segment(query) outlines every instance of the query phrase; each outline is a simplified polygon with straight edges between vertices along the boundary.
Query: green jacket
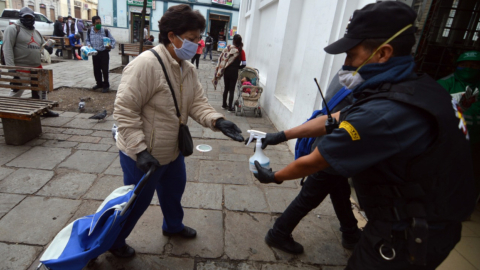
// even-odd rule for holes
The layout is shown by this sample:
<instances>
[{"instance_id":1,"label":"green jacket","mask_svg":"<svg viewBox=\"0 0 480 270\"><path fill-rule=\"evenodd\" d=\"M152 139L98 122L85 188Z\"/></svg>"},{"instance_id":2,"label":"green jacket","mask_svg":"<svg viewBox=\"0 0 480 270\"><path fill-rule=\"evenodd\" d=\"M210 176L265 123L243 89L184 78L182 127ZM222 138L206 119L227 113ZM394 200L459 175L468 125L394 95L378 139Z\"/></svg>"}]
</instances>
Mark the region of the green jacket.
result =
<instances>
[{"instance_id":1,"label":"green jacket","mask_svg":"<svg viewBox=\"0 0 480 270\"><path fill-rule=\"evenodd\" d=\"M480 100L472 105L469 109L464 112L464 118L467 123L467 127L469 134L471 143L476 143L480 142ZM445 78L436 81L441 85L451 94L460 92L464 92L467 85L471 85L472 89L479 88L480 91L480 82L475 84L471 84L458 80L453 74Z\"/></svg>"}]
</instances>

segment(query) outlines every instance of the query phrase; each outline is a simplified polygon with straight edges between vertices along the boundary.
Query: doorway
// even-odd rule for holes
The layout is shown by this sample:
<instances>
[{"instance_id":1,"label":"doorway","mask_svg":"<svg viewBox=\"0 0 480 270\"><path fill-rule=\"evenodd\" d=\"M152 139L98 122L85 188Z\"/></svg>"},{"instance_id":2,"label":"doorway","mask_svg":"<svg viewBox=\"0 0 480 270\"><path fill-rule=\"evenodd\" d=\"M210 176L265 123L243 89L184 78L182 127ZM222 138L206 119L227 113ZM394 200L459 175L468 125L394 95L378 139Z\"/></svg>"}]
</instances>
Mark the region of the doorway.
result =
<instances>
[{"instance_id":1,"label":"doorway","mask_svg":"<svg viewBox=\"0 0 480 270\"><path fill-rule=\"evenodd\" d=\"M53 22L57 21L56 20L56 18L55 9L51 8L53 9L50 9L50 20Z\"/></svg>"},{"instance_id":2,"label":"doorway","mask_svg":"<svg viewBox=\"0 0 480 270\"><path fill-rule=\"evenodd\" d=\"M23 6L22 0L13 0L12 5L13 5L13 9L21 9Z\"/></svg>"},{"instance_id":3,"label":"doorway","mask_svg":"<svg viewBox=\"0 0 480 270\"><path fill-rule=\"evenodd\" d=\"M74 7L75 11L75 18L81 19L81 8L79 7Z\"/></svg>"},{"instance_id":4,"label":"doorway","mask_svg":"<svg viewBox=\"0 0 480 270\"><path fill-rule=\"evenodd\" d=\"M140 42L140 35L143 35L144 32L143 29L139 29L141 28L141 13L136 13L132 12L131 15L131 37L130 39L132 43L136 43ZM149 18L150 20L149 14L146 14L145 21L145 26L147 26L148 32L148 36L149 34L149 28L150 30L149 22Z\"/></svg>"},{"instance_id":5,"label":"doorway","mask_svg":"<svg viewBox=\"0 0 480 270\"><path fill-rule=\"evenodd\" d=\"M40 13L44 15L46 18L47 16L46 11L46 7L44 6L40 6Z\"/></svg>"},{"instance_id":6,"label":"doorway","mask_svg":"<svg viewBox=\"0 0 480 270\"><path fill-rule=\"evenodd\" d=\"M87 12L87 20L91 20L92 15L91 14L91 9L88 9Z\"/></svg>"},{"instance_id":7,"label":"doorway","mask_svg":"<svg viewBox=\"0 0 480 270\"><path fill-rule=\"evenodd\" d=\"M227 29L230 19L230 17L211 13L209 16L210 22L210 28L209 32L213 39L213 50L217 50L218 48L218 42L221 41L227 41L228 33Z\"/></svg>"}]
</instances>

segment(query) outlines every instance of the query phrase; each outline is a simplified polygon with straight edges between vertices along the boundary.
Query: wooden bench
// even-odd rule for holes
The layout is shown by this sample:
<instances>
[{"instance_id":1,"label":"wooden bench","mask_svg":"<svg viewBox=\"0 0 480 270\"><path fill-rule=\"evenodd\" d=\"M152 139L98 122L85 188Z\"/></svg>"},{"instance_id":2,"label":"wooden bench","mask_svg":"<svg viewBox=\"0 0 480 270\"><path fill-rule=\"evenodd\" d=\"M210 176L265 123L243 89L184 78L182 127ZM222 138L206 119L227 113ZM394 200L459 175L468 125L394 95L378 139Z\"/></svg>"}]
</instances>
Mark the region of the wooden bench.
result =
<instances>
[{"instance_id":1,"label":"wooden bench","mask_svg":"<svg viewBox=\"0 0 480 270\"><path fill-rule=\"evenodd\" d=\"M122 57L122 65L128 65L130 56L138 56L139 54L140 46L139 42L134 44L119 44L119 53ZM154 47L153 45L143 45L143 50L142 52L150 49Z\"/></svg>"},{"instance_id":2,"label":"wooden bench","mask_svg":"<svg viewBox=\"0 0 480 270\"><path fill-rule=\"evenodd\" d=\"M38 137L42 132L40 117L50 109L59 106L57 102L53 101L25 98L21 98L2 96L0 98L0 116L2 122L6 144L15 145L22 145L31 140ZM53 70L20 67L0 66L0 88L39 91L53 91ZM27 71L30 73L18 72L20 71ZM12 85L9 83L15 83L20 85ZM13 78L14 76L23 78Z\"/></svg>"},{"instance_id":3,"label":"wooden bench","mask_svg":"<svg viewBox=\"0 0 480 270\"><path fill-rule=\"evenodd\" d=\"M72 59L72 53L73 55L72 48L70 45L70 41L68 37L45 36L44 36L45 41L46 40L50 39L55 40L55 44L54 47L56 49L60 49L62 50L62 54L64 59Z\"/></svg>"}]
</instances>

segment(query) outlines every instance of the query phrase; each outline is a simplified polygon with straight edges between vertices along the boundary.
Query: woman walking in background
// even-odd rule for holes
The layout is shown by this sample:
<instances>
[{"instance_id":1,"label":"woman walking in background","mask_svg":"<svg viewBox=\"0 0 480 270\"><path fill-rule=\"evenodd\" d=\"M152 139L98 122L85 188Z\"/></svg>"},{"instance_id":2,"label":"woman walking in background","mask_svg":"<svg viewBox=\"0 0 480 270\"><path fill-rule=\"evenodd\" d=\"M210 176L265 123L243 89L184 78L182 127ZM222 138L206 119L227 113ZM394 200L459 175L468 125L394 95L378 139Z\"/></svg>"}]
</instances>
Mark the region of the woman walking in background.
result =
<instances>
[{"instance_id":1,"label":"woman walking in background","mask_svg":"<svg viewBox=\"0 0 480 270\"><path fill-rule=\"evenodd\" d=\"M222 76L224 77L224 82L225 86L223 96L223 102L222 109L228 109L229 112L234 112L235 109L232 106L234 96L235 88L236 83L238 78L238 71L246 66L246 60L245 53L243 49L242 37L238 34L236 34L233 39L233 45L228 45L223 51L218 61L215 73L215 76L212 82L214 85L215 90L218 83ZM227 97L229 93L228 105L227 107Z\"/></svg>"},{"instance_id":2,"label":"woman walking in background","mask_svg":"<svg viewBox=\"0 0 480 270\"><path fill-rule=\"evenodd\" d=\"M203 52L203 48L205 47L205 41L204 43L203 39L200 39L199 43L198 41L198 47L196 53L196 55L192 58L191 62L193 65L196 60L196 66L197 70L199 68L199 64L200 56L201 56Z\"/></svg>"}]
</instances>

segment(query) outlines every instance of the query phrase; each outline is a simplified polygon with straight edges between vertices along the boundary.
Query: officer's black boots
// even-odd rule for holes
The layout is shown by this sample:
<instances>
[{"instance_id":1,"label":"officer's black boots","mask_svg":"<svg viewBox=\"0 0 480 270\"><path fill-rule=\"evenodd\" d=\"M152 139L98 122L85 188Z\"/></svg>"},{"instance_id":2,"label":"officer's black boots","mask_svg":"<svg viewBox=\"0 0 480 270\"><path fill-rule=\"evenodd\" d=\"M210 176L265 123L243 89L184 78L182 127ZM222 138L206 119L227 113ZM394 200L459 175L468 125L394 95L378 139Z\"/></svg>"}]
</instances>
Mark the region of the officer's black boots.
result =
<instances>
[{"instance_id":1,"label":"officer's black boots","mask_svg":"<svg viewBox=\"0 0 480 270\"><path fill-rule=\"evenodd\" d=\"M356 245L359 241L361 237L361 232L358 228L356 231L352 233L348 233L344 232L342 234L342 245L345 249L352 250L354 249Z\"/></svg>"},{"instance_id":2,"label":"officer's black boots","mask_svg":"<svg viewBox=\"0 0 480 270\"><path fill-rule=\"evenodd\" d=\"M271 228L265 237L265 242L270 246L292 254L299 254L303 253L304 249L302 245L292 239L294 238L290 235L289 237L285 238L274 236L273 237L272 230Z\"/></svg>"}]
</instances>

